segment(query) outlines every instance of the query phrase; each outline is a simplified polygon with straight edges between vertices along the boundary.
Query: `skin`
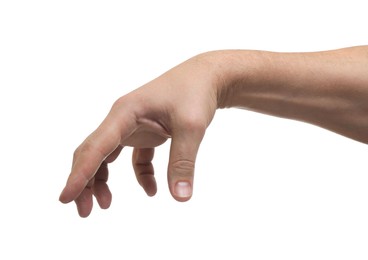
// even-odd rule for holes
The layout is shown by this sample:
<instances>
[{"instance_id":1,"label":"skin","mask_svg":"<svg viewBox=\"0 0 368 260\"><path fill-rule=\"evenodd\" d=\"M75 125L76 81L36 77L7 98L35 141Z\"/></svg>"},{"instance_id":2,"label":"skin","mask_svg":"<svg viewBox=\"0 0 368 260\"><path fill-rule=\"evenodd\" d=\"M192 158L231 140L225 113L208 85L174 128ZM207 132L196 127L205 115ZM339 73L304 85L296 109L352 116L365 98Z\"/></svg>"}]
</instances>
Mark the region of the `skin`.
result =
<instances>
[{"instance_id":1,"label":"skin","mask_svg":"<svg viewBox=\"0 0 368 260\"><path fill-rule=\"evenodd\" d=\"M59 200L64 203L75 201L80 217L87 217L92 211L93 195L102 209L110 207L112 196L107 184L108 176L108 164L114 161L125 146L134 147L132 159L132 163L138 182L149 196L155 195L157 189L152 162L154 154L154 148L171 139L168 169L168 183L171 194L176 200L184 202L190 199L192 195L195 160L202 139L215 114L216 109L234 107L246 109L281 117L303 121L319 126L364 143L368 143L368 45L337 50L309 53L280 53L257 51L232 50L203 53L188 60L177 66L150 82L117 100L106 117L97 129L87 137L74 153L71 173Z\"/></svg>"}]
</instances>

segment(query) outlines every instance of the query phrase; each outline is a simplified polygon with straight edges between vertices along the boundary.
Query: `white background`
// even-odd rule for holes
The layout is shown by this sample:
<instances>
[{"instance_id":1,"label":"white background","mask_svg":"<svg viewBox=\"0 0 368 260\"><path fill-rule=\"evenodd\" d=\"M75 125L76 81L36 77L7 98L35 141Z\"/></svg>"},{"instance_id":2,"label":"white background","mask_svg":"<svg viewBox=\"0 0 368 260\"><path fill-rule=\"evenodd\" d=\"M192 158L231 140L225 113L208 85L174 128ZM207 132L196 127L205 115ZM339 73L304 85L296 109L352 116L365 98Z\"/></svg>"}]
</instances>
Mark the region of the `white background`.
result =
<instances>
[{"instance_id":1,"label":"white background","mask_svg":"<svg viewBox=\"0 0 368 260\"><path fill-rule=\"evenodd\" d=\"M154 198L147 197L136 181L130 163L131 149L127 148L111 167L110 186L114 196L111 208L105 211L96 207L88 219L80 219L73 204L63 205L57 201L69 173L73 151L102 120L115 100L188 58L204 51L220 49L257 49L275 51L318 51L368 43L368 15L365 1L323 1L319 0L297 1L245 1L161 1L0 1L0 161L0 259L214 259L355 259L368 259L368 193L367 146L311 125L234 109L218 111L201 146L197 160L194 196L190 202L178 203L171 198L167 187L166 176L169 142L158 148L154 159L159 191Z\"/></svg>"}]
</instances>

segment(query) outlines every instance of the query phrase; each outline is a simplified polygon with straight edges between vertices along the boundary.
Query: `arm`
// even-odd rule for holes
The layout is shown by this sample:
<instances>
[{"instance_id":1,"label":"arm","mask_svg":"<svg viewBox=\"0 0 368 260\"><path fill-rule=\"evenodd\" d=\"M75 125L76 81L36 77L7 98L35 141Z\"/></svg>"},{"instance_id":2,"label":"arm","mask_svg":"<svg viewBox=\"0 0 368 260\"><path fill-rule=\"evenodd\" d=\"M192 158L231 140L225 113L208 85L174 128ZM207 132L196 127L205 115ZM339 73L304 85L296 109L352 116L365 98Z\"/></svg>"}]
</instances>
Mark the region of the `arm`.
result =
<instances>
[{"instance_id":1,"label":"arm","mask_svg":"<svg viewBox=\"0 0 368 260\"><path fill-rule=\"evenodd\" d=\"M171 144L168 169L168 181L171 194L177 201L188 201L192 195L195 161L199 146L217 108L238 107L274 115L312 123L362 142L368 143L368 47L357 47L332 51L312 53L276 53L256 51L219 51L202 54L190 59L143 86L117 100L103 122L75 151L71 171L66 186L60 196L60 201L64 203L75 201L80 215L85 218L92 210L92 196L95 196L101 208L108 208L111 202L111 194L106 183L108 178L108 165L118 157L124 146L134 146L132 163L138 181L149 196L153 196L157 190L152 162L155 148L171 138Z\"/></svg>"},{"instance_id":2,"label":"arm","mask_svg":"<svg viewBox=\"0 0 368 260\"><path fill-rule=\"evenodd\" d=\"M273 115L308 122L368 144L368 46L322 52L310 53L279 53L239 51L223 53L227 62L226 71L223 75L225 83L219 88L219 107L239 107Z\"/></svg>"}]
</instances>

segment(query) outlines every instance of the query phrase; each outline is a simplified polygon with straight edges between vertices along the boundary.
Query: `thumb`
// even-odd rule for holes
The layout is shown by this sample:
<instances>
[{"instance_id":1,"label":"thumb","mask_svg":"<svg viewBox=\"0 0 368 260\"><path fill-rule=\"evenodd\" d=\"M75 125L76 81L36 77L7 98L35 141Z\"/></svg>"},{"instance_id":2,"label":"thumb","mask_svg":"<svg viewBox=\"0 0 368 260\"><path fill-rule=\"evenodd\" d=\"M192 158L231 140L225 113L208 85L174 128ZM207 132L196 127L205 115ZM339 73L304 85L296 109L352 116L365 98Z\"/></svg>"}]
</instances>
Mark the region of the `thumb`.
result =
<instances>
[{"instance_id":1,"label":"thumb","mask_svg":"<svg viewBox=\"0 0 368 260\"><path fill-rule=\"evenodd\" d=\"M173 197L177 200L183 202L188 200L191 198L193 189L193 183L195 164L196 156L201 142L203 138L205 132L205 128L192 127L193 128L180 131L180 132L172 136L172 140L171 144L169 161L168 172L168 182L170 191Z\"/></svg>"}]
</instances>

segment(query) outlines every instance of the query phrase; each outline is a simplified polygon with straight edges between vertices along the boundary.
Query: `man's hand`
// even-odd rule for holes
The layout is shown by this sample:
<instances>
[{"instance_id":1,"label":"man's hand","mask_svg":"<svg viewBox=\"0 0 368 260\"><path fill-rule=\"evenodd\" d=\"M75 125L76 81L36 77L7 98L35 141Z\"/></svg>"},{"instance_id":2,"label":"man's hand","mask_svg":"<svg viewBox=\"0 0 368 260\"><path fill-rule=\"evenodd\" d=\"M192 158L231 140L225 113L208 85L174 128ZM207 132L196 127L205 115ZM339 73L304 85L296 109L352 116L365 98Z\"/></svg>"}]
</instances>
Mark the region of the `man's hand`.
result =
<instances>
[{"instance_id":1,"label":"man's hand","mask_svg":"<svg viewBox=\"0 0 368 260\"><path fill-rule=\"evenodd\" d=\"M112 196L107 184L108 176L108 164L112 162L118 157L124 146L134 147L132 163L137 179L140 184L149 196L154 196L157 190L152 161L154 154L154 148L162 144L171 138L171 144L168 171L168 181L171 194L177 201L188 201L192 195L194 170L197 152L206 129L210 123L217 107L217 95L216 88L217 80L213 65L200 56L191 59L176 67L149 83L117 100L108 115L101 124L76 150L74 154L71 172L66 185L60 196L60 201L66 204L75 200L80 217L87 217L92 210L93 194L102 209L110 207Z\"/></svg>"}]
</instances>

